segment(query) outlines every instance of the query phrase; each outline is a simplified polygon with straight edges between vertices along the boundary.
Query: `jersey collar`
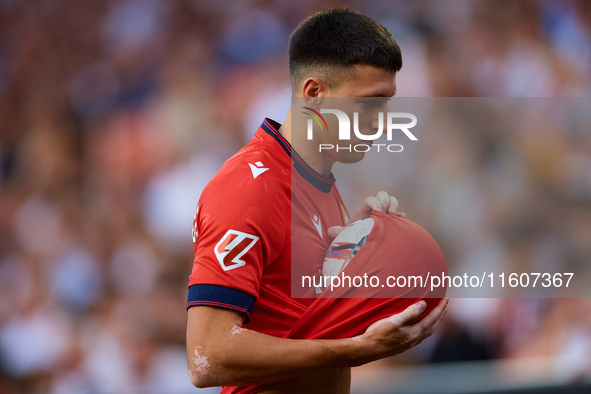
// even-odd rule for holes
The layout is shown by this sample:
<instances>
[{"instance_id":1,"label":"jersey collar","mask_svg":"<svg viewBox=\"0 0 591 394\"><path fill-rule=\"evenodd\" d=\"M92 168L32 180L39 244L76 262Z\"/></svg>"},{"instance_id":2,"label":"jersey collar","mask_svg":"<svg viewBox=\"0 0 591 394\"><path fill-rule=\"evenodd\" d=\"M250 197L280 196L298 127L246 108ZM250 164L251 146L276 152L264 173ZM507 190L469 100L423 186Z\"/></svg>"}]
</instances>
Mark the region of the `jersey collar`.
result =
<instances>
[{"instance_id":1,"label":"jersey collar","mask_svg":"<svg viewBox=\"0 0 591 394\"><path fill-rule=\"evenodd\" d=\"M289 142L278 132L281 125L277 122L269 118L265 118L260 128L276 140L287 154L291 157L295 168L300 175L309 183L316 188L325 193L330 192L333 184L335 183L335 179L331 171L328 178L319 174L308 165L297 153L291 146Z\"/></svg>"}]
</instances>

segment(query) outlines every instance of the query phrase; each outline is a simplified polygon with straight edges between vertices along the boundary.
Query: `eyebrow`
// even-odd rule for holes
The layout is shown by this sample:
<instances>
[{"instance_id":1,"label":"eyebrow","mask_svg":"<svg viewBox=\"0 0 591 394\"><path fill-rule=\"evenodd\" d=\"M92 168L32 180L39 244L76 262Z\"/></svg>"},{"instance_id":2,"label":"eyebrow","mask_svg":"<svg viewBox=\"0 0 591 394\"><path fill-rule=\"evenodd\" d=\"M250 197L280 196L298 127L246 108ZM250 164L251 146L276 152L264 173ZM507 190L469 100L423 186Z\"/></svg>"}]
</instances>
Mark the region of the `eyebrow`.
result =
<instances>
[{"instance_id":1,"label":"eyebrow","mask_svg":"<svg viewBox=\"0 0 591 394\"><path fill-rule=\"evenodd\" d=\"M380 97L387 98L395 96L397 94L397 90L396 89L394 93L392 96L382 93L381 93L370 94L366 95L360 97Z\"/></svg>"}]
</instances>

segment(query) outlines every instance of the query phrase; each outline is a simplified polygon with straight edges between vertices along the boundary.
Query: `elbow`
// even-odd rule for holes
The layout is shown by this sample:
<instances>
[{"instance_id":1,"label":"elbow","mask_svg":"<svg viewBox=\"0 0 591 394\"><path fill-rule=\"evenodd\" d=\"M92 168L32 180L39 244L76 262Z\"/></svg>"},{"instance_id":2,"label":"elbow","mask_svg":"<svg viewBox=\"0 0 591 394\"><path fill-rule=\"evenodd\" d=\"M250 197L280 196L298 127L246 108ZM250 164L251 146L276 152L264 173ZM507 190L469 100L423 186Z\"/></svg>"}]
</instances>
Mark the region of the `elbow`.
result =
<instances>
[{"instance_id":1,"label":"elbow","mask_svg":"<svg viewBox=\"0 0 591 394\"><path fill-rule=\"evenodd\" d=\"M196 388L205 388L214 386L213 382L206 375L206 374L196 372L189 369L189 374L191 382Z\"/></svg>"},{"instance_id":2,"label":"elbow","mask_svg":"<svg viewBox=\"0 0 591 394\"><path fill-rule=\"evenodd\" d=\"M202 351L202 347L199 347L194 350L193 354L188 357L188 371L191 383L198 388L203 388L215 386L219 386L220 382L216 378L217 374L213 374L210 358Z\"/></svg>"},{"instance_id":3,"label":"elbow","mask_svg":"<svg viewBox=\"0 0 591 394\"><path fill-rule=\"evenodd\" d=\"M188 372L190 380L193 385L194 386L198 388L202 388L204 387L199 376L195 376L192 372L191 369L188 369Z\"/></svg>"},{"instance_id":4,"label":"elbow","mask_svg":"<svg viewBox=\"0 0 591 394\"><path fill-rule=\"evenodd\" d=\"M197 370L189 368L189 378L194 387L201 388L216 387L224 385L228 385L228 381L221 379L218 375L206 370Z\"/></svg>"}]
</instances>

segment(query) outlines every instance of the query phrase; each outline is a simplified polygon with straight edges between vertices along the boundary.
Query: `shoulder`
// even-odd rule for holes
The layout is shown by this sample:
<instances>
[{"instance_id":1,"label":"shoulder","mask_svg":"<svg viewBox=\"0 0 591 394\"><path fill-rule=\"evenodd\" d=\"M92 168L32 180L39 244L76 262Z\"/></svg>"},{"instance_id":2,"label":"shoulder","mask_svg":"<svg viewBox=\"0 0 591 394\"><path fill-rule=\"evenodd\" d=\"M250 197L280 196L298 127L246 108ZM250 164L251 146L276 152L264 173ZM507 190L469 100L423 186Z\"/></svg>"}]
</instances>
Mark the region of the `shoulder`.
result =
<instances>
[{"instance_id":1,"label":"shoulder","mask_svg":"<svg viewBox=\"0 0 591 394\"><path fill-rule=\"evenodd\" d=\"M272 260L283 250L287 235L290 216L290 187L289 167L264 151L243 149L227 161L205 188L198 203L194 224L194 230L196 246L196 261L199 267L207 261L219 271L219 263L224 267L226 259L232 262L236 259L249 260L248 266L256 270L262 269L263 265ZM226 252L230 250L242 251L243 255L236 255ZM248 270L242 269L236 272L243 273ZM258 278L260 271L254 275Z\"/></svg>"},{"instance_id":2,"label":"shoulder","mask_svg":"<svg viewBox=\"0 0 591 394\"><path fill-rule=\"evenodd\" d=\"M261 149L260 146L249 144L225 162L218 172L207 185L203 192L201 199L203 203L228 202L235 204L246 203L283 200L289 196L291 183L290 176L290 157L282 157L268 149Z\"/></svg>"},{"instance_id":3,"label":"shoulder","mask_svg":"<svg viewBox=\"0 0 591 394\"><path fill-rule=\"evenodd\" d=\"M279 233L284 225L284 221L290 217L289 213L291 198L290 158L283 152L273 152L261 145L251 143L244 148L226 162L205 188L199 200L198 207L200 220L199 227L213 226L217 227L246 228L258 233Z\"/></svg>"}]
</instances>

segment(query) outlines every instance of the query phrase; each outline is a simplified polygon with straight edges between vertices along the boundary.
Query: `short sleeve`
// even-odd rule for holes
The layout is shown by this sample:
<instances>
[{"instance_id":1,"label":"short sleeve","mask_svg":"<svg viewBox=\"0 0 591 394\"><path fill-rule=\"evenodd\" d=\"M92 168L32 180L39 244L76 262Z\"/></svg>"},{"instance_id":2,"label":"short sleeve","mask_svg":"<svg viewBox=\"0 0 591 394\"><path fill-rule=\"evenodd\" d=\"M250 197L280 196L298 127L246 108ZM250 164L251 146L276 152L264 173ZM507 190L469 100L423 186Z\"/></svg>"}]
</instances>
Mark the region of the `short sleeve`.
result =
<instances>
[{"instance_id":1,"label":"short sleeve","mask_svg":"<svg viewBox=\"0 0 591 394\"><path fill-rule=\"evenodd\" d=\"M277 258L284 246L286 229L285 221L289 206L289 191L285 186L285 182L270 174L254 178L247 167L235 169L227 173L220 171L205 189L198 204L193 224L193 238L195 255L192 272L190 276L187 308L198 305L214 306L234 310L244 314L248 322L255 302L258 297L264 268Z\"/></svg>"}]
</instances>

